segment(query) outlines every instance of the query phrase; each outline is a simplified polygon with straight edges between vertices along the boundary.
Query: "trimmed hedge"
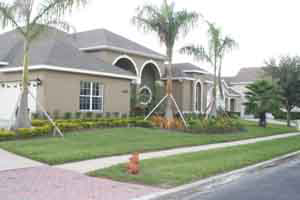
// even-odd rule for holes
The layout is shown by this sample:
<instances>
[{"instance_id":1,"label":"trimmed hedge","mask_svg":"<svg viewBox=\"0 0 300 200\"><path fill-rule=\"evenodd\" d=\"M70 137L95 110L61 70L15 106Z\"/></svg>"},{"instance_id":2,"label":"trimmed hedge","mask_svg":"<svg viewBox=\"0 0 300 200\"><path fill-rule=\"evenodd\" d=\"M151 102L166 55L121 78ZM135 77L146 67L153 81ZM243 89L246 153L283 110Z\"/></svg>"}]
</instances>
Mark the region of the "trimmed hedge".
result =
<instances>
[{"instance_id":1,"label":"trimmed hedge","mask_svg":"<svg viewBox=\"0 0 300 200\"><path fill-rule=\"evenodd\" d=\"M86 129L103 128L131 127L140 127L149 128L153 127L153 123L149 121L145 121L140 118L128 118L130 119L122 118L99 118L97 119L76 119L56 120L55 122L58 127L61 131L65 133L69 132L78 131ZM7 140L19 139L23 139L41 136L45 136L50 135L53 131L54 127L49 121L45 120L33 120L32 122L33 128L25 128L16 130L16 132L0 130L0 141Z\"/></svg>"},{"instance_id":2,"label":"trimmed hedge","mask_svg":"<svg viewBox=\"0 0 300 200\"><path fill-rule=\"evenodd\" d=\"M1 130L0 131L0 141L9 140L15 139L16 137L16 133L11 131Z\"/></svg>"}]
</instances>

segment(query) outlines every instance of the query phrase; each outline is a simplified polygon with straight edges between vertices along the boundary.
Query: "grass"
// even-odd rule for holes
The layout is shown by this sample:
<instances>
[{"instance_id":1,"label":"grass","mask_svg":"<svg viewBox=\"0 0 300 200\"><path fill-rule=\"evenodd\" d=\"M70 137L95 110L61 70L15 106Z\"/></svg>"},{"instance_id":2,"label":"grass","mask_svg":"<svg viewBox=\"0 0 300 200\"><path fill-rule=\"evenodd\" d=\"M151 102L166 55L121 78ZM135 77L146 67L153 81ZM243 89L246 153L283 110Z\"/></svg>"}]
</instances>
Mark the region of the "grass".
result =
<instances>
[{"instance_id":1,"label":"grass","mask_svg":"<svg viewBox=\"0 0 300 200\"><path fill-rule=\"evenodd\" d=\"M165 188L173 187L189 183L214 175L230 171L260 162L268 160L281 155L300 150L300 136L290 137L292 138L281 139L253 144L208 151L173 156L157 159L153 159L141 161L141 171L139 175L129 175L126 171L124 164L101 170L90 173L89 175L99 177L104 177L119 181L150 185Z\"/></svg>"},{"instance_id":2,"label":"grass","mask_svg":"<svg viewBox=\"0 0 300 200\"><path fill-rule=\"evenodd\" d=\"M253 123L249 122L245 122L247 125L247 132L227 134L197 134L181 133L155 129L133 128L100 129L91 131L82 132L78 134L67 134L64 139L60 138L44 138L19 141L0 142L0 147L11 152L36 160L52 165L97 158L130 153L137 151L140 152L145 152L154 151L179 147L191 146L225 142L233 141L251 138L267 136L283 133L297 131L293 128L277 125L271 125L266 129L258 127Z\"/></svg>"}]
</instances>

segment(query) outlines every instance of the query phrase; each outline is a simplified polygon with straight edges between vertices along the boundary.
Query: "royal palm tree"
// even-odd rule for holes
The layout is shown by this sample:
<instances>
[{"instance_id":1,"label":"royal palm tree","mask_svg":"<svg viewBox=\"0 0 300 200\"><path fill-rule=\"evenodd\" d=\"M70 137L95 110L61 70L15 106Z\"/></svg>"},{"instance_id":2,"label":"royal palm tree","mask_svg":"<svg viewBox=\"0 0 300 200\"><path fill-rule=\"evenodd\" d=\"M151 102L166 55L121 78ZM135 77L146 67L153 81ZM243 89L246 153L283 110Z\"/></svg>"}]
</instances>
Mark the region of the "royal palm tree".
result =
<instances>
[{"instance_id":1,"label":"royal palm tree","mask_svg":"<svg viewBox=\"0 0 300 200\"><path fill-rule=\"evenodd\" d=\"M264 68L268 75L272 77L274 84L279 88L279 94L281 98L281 105L285 108L287 115L286 117L288 126L291 126L291 113L292 109L299 105L300 93L300 57L297 56L293 57L287 56L283 56L278 61L275 59L271 59L268 61L266 61L266 68Z\"/></svg>"},{"instance_id":2,"label":"royal palm tree","mask_svg":"<svg viewBox=\"0 0 300 200\"><path fill-rule=\"evenodd\" d=\"M225 54L230 51L238 45L231 37L227 36L223 37L222 30L215 25L207 21L206 22L208 25L208 49L201 45L191 45L183 47L180 51L181 53L194 56L195 59L207 62L213 67L214 76L213 100L207 109L211 110L210 111L209 115L213 116L217 116L217 91L219 87L221 99L224 100L222 84L222 65Z\"/></svg>"},{"instance_id":3,"label":"royal palm tree","mask_svg":"<svg viewBox=\"0 0 300 200\"><path fill-rule=\"evenodd\" d=\"M272 83L267 81L268 80L259 80L254 83L247 86L248 91L246 93L246 97L245 95L247 102L243 104L246 106L246 112L251 114L258 115L260 119L259 124L261 126L265 127L266 125L266 120L265 122L267 112L271 112L274 110L278 109L279 103L279 99L278 92L276 88Z\"/></svg>"},{"instance_id":4,"label":"royal palm tree","mask_svg":"<svg viewBox=\"0 0 300 200\"><path fill-rule=\"evenodd\" d=\"M173 116L172 105L172 66L174 47L177 40L180 36L186 36L190 29L195 25L198 20L198 14L195 12L189 12L184 9L179 11L175 10L175 3L170 3L166 0L164 0L161 6L159 7L152 5L148 5L148 4L138 8L136 16L133 17L133 22L138 28L142 29L146 32L153 32L157 34L159 38L161 43L165 45L166 49L166 53L168 61L168 65L166 69L167 79L166 93L167 100L166 112L165 116L168 120L172 120Z\"/></svg>"},{"instance_id":5,"label":"royal palm tree","mask_svg":"<svg viewBox=\"0 0 300 200\"><path fill-rule=\"evenodd\" d=\"M29 80L29 71L28 67L30 63L29 52L31 44L43 33L51 26L57 27L66 31L69 31L71 27L68 23L63 20L63 17L66 12L70 13L74 7L79 7L86 4L88 0L13 0L8 3L7 0L0 0L0 23L3 28L12 28L16 29L17 33L23 38L24 44L23 72L22 79L22 91L14 128L27 128L31 127L28 110L28 98L29 92L28 88Z\"/></svg>"}]
</instances>

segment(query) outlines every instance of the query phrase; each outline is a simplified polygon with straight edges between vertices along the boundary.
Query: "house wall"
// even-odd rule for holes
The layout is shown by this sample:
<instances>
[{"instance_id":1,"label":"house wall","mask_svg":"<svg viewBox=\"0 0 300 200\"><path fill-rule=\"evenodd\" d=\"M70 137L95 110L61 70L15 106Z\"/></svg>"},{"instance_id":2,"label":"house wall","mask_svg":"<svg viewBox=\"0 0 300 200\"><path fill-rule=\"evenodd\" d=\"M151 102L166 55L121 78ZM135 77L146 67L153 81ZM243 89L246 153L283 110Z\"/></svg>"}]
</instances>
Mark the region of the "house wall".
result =
<instances>
[{"instance_id":1,"label":"house wall","mask_svg":"<svg viewBox=\"0 0 300 200\"><path fill-rule=\"evenodd\" d=\"M145 62L152 60L156 62L160 69L162 74L164 74L165 68L164 61L150 58L131 54L126 54L119 52L111 51L107 50L103 51L104 50L100 51L90 52L88 53L91 54L98 56L104 61L110 64L114 64L112 63L119 57L123 55L129 56L129 57L133 59L136 64L138 71L140 77L141 71L141 69Z\"/></svg>"},{"instance_id":2,"label":"house wall","mask_svg":"<svg viewBox=\"0 0 300 200\"><path fill-rule=\"evenodd\" d=\"M130 107L130 80L112 78L108 77L104 77L71 73L63 72L48 71L42 70L44 71L36 71L30 72L30 79L34 79L39 78L42 80L42 86L38 90L38 98L39 102L43 105L48 112L52 113L56 110L60 110L60 113L69 112L79 112L80 81L98 81L104 85L104 112L112 112L129 113ZM17 80L21 80L21 73L6 73L1 75L0 76L0 80L6 81Z\"/></svg>"}]
</instances>

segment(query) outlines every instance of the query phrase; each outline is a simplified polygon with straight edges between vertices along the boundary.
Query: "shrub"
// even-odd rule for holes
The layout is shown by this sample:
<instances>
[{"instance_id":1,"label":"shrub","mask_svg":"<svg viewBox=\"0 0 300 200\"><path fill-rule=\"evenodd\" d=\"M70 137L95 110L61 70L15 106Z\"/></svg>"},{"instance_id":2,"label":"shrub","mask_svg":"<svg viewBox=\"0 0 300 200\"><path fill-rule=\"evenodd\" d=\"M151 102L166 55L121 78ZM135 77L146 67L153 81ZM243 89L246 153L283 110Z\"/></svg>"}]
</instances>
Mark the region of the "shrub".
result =
<instances>
[{"instance_id":1,"label":"shrub","mask_svg":"<svg viewBox=\"0 0 300 200\"><path fill-rule=\"evenodd\" d=\"M15 139L16 137L16 133L11 131L1 130L0 131L0 141Z\"/></svg>"},{"instance_id":2,"label":"shrub","mask_svg":"<svg viewBox=\"0 0 300 200\"><path fill-rule=\"evenodd\" d=\"M59 119L60 115L60 111L58 110L54 110L53 113L53 118L55 119Z\"/></svg>"},{"instance_id":3,"label":"shrub","mask_svg":"<svg viewBox=\"0 0 300 200\"><path fill-rule=\"evenodd\" d=\"M70 112L65 112L64 115L64 119L71 119L72 117L72 113Z\"/></svg>"},{"instance_id":4,"label":"shrub","mask_svg":"<svg viewBox=\"0 0 300 200\"><path fill-rule=\"evenodd\" d=\"M29 138L34 136L33 131L33 129L31 128L21 128L16 130L18 137L25 138Z\"/></svg>"},{"instance_id":5,"label":"shrub","mask_svg":"<svg viewBox=\"0 0 300 200\"><path fill-rule=\"evenodd\" d=\"M151 121L143 120L138 120L135 122L135 126L137 127L150 128L154 127L153 126L153 125Z\"/></svg>"},{"instance_id":6,"label":"shrub","mask_svg":"<svg viewBox=\"0 0 300 200\"><path fill-rule=\"evenodd\" d=\"M74 115L76 119L80 119L82 114L81 112L75 112L75 115Z\"/></svg>"},{"instance_id":7,"label":"shrub","mask_svg":"<svg viewBox=\"0 0 300 200\"><path fill-rule=\"evenodd\" d=\"M238 131L242 130L243 126L243 124L237 119L232 118L228 117L220 117L216 118L212 118L196 120L195 119L191 120L188 121L189 126L189 130L192 132L199 133L222 133Z\"/></svg>"},{"instance_id":8,"label":"shrub","mask_svg":"<svg viewBox=\"0 0 300 200\"><path fill-rule=\"evenodd\" d=\"M85 118L89 119L93 118L94 113L92 112L86 112L85 114Z\"/></svg>"},{"instance_id":9,"label":"shrub","mask_svg":"<svg viewBox=\"0 0 300 200\"><path fill-rule=\"evenodd\" d=\"M37 120L32 120L32 126L35 127L41 127L49 124L49 122L45 120L39 120L35 119Z\"/></svg>"},{"instance_id":10,"label":"shrub","mask_svg":"<svg viewBox=\"0 0 300 200\"><path fill-rule=\"evenodd\" d=\"M96 113L96 117L97 119L102 118L103 118L103 113Z\"/></svg>"},{"instance_id":11,"label":"shrub","mask_svg":"<svg viewBox=\"0 0 300 200\"><path fill-rule=\"evenodd\" d=\"M58 128L63 132L74 131L79 130L83 127L82 126L80 123L76 123L72 122L74 123L68 122L64 122L66 123L57 123Z\"/></svg>"}]
</instances>

